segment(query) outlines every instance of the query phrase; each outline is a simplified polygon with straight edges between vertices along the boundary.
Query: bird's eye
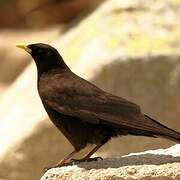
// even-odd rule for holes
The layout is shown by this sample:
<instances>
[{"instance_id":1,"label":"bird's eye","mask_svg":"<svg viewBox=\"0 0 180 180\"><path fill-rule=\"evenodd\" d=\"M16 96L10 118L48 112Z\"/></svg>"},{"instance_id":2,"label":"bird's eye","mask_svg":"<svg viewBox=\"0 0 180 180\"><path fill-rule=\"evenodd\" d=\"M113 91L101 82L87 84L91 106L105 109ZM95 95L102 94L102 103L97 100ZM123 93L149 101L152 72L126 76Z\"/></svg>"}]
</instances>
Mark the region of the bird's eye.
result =
<instances>
[{"instance_id":1,"label":"bird's eye","mask_svg":"<svg viewBox=\"0 0 180 180\"><path fill-rule=\"evenodd\" d=\"M43 49L38 49L38 54L41 54L45 51Z\"/></svg>"},{"instance_id":2,"label":"bird's eye","mask_svg":"<svg viewBox=\"0 0 180 180\"><path fill-rule=\"evenodd\" d=\"M51 55L51 51L48 51L47 54L49 57Z\"/></svg>"}]
</instances>

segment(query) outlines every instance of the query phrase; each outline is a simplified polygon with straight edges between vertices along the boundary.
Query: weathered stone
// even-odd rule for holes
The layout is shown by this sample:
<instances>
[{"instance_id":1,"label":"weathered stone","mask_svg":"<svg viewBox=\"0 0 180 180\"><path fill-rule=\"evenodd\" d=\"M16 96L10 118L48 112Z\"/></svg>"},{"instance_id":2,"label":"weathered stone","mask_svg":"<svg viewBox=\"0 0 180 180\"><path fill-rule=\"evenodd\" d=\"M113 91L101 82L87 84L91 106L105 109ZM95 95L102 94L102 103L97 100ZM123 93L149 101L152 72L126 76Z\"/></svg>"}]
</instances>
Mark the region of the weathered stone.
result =
<instances>
[{"instance_id":1,"label":"weathered stone","mask_svg":"<svg viewBox=\"0 0 180 180\"><path fill-rule=\"evenodd\" d=\"M118 158L110 158L102 160L95 162L86 162L80 163L76 165L57 168L51 169L45 173L41 180L79 180L84 179L89 180L93 179L94 180L117 180L115 179L124 180L154 180L170 180L168 179L179 180L180 178L180 145L177 145L167 149L161 149L152 151L148 151L141 153L136 153L125 156Z\"/></svg>"}]
</instances>

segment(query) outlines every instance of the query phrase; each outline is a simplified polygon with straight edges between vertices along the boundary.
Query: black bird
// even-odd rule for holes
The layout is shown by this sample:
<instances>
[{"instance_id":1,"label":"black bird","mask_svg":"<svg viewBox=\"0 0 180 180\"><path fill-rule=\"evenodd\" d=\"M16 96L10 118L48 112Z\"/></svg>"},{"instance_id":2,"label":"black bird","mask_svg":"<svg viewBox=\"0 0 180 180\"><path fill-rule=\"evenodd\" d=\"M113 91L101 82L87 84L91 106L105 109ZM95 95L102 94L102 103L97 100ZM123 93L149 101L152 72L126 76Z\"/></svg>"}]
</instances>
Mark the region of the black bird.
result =
<instances>
[{"instance_id":1,"label":"black bird","mask_svg":"<svg viewBox=\"0 0 180 180\"><path fill-rule=\"evenodd\" d=\"M56 166L61 166L72 159L73 155L89 144L96 144L95 148L90 151L82 160L88 160L92 154L113 137L123 135L130 135L154 137L161 137L180 143L180 133L177 132L161 124L145 114L142 113L139 106L123 98L115 96L102 90L93 84L83 79L72 72L65 63L56 49L46 44L39 43L37 44L32 44L25 46L17 45L17 47L25 49L33 58L36 64L38 73L38 91L43 104L50 118L57 128L60 130L73 146L75 150L58 163Z\"/></svg>"}]
</instances>

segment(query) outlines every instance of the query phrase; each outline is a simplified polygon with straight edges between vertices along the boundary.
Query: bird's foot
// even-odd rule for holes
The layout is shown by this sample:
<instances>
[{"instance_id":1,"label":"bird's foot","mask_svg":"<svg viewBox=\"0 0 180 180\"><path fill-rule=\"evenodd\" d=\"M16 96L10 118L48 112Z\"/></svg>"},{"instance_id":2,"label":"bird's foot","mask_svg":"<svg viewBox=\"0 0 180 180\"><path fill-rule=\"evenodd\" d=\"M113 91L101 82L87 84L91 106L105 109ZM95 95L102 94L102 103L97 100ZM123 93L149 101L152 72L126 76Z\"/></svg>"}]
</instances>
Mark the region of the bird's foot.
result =
<instances>
[{"instance_id":1,"label":"bird's foot","mask_svg":"<svg viewBox=\"0 0 180 180\"><path fill-rule=\"evenodd\" d=\"M59 161L56 165L50 167L44 168L45 172L48 170L52 168L55 168L65 166L70 165L69 161L73 156L73 155L77 153L77 151L75 150L69 154L63 159Z\"/></svg>"},{"instance_id":2,"label":"bird's foot","mask_svg":"<svg viewBox=\"0 0 180 180\"><path fill-rule=\"evenodd\" d=\"M99 159L102 160L104 159L102 157L98 157L90 158L84 157L86 158L78 159L71 159L70 162L66 162L62 161L59 163L55 165L49 167L45 167L44 170L45 172L52 168L56 168L64 166L67 166L79 164L81 162L85 162L98 161Z\"/></svg>"},{"instance_id":3,"label":"bird's foot","mask_svg":"<svg viewBox=\"0 0 180 180\"><path fill-rule=\"evenodd\" d=\"M69 163L74 164L79 164L81 162L89 162L94 161L103 160L103 158L101 157L96 157L92 158L88 158L76 159L71 159L71 162Z\"/></svg>"},{"instance_id":4,"label":"bird's foot","mask_svg":"<svg viewBox=\"0 0 180 180\"><path fill-rule=\"evenodd\" d=\"M60 163L49 167L45 167L44 170L45 172L52 168L55 168L65 166L75 165L80 163L83 162L88 162L102 160L104 159L101 157L95 157L93 158L89 158L75 159L71 159L71 161L66 163Z\"/></svg>"}]
</instances>

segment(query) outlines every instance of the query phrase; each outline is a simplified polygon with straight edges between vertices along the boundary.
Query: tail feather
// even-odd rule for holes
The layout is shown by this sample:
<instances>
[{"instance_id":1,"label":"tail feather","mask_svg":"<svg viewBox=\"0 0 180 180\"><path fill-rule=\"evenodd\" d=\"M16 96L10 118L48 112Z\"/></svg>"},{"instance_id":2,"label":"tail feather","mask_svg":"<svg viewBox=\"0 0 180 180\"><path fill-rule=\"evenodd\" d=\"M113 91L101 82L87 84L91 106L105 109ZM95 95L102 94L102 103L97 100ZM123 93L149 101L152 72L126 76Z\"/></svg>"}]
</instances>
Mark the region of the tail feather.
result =
<instances>
[{"instance_id":1,"label":"tail feather","mask_svg":"<svg viewBox=\"0 0 180 180\"><path fill-rule=\"evenodd\" d=\"M156 136L162 137L176 142L180 143L180 133L175 131L176 130L173 130L169 128L164 125L163 125L150 117L147 115L145 115L145 117L151 120L157 124L157 126L158 124L161 130L160 132L151 132Z\"/></svg>"}]
</instances>

